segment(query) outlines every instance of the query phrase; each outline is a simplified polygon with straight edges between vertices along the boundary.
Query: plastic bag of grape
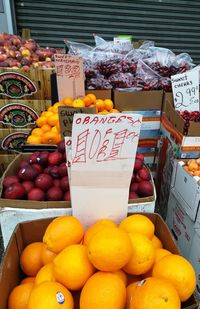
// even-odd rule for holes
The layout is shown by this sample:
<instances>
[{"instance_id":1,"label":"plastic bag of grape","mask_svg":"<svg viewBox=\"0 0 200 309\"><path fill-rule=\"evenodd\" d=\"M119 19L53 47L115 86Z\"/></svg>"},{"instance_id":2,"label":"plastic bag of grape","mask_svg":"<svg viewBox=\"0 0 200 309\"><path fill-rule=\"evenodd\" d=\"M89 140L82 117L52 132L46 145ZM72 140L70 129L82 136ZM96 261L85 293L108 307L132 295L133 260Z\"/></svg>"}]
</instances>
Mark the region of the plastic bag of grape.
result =
<instances>
[{"instance_id":1,"label":"plastic bag of grape","mask_svg":"<svg viewBox=\"0 0 200 309\"><path fill-rule=\"evenodd\" d=\"M133 49L133 44L132 46L131 42L126 42L126 44L118 42L117 43L113 41L107 41L105 40L101 37L94 34L95 45L96 45L93 51L96 52L103 52L107 53L108 52L120 54L124 55L128 53Z\"/></svg>"}]
</instances>

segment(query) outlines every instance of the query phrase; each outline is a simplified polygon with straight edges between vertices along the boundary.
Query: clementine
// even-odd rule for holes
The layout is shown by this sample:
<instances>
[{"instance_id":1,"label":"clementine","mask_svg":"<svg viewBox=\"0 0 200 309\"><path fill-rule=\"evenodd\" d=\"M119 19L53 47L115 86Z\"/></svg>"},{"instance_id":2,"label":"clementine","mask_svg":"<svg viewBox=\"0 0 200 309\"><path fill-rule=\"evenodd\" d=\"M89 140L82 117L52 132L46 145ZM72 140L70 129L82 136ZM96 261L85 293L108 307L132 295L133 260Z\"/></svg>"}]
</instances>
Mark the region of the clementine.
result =
<instances>
[{"instance_id":1,"label":"clementine","mask_svg":"<svg viewBox=\"0 0 200 309\"><path fill-rule=\"evenodd\" d=\"M33 242L25 247L21 254L20 259L20 264L22 269L24 273L28 276L34 277L40 269L42 266L41 255L41 251L43 246L42 242Z\"/></svg>"}]
</instances>

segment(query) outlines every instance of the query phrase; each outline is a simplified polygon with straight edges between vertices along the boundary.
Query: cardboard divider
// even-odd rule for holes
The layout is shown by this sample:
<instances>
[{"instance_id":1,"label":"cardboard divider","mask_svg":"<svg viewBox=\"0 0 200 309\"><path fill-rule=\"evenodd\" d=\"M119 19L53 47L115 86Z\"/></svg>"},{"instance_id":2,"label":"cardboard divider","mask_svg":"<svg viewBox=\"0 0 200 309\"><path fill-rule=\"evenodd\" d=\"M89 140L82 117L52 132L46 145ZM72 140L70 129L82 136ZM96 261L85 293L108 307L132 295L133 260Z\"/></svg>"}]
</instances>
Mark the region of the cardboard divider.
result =
<instances>
[{"instance_id":1,"label":"cardboard divider","mask_svg":"<svg viewBox=\"0 0 200 309\"><path fill-rule=\"evenodd\" d=\"M23 277L20 269L19 260L19 256L25 246L33 242L37 241L41 241L45 230L48 225L53 219L43 219L21 223L17 226L11 238L4 256L0 269L0 309L7 309L7 302L9 294L14 287L18 284ZM180 254L178 249L171 233L165 222L163 220L158 214L143 214L146 216L155 224L155 234L159 237L163 244L165 248L169 250L175 254ZM183 303L181 307L183 309L197 309L198 305L197 300L193 294L188 301ZM79 293L75 293L76 295L76 301L77 303ZM79 309L79 307L76 303L75 309Z\"/></svg>"}]
</instances>

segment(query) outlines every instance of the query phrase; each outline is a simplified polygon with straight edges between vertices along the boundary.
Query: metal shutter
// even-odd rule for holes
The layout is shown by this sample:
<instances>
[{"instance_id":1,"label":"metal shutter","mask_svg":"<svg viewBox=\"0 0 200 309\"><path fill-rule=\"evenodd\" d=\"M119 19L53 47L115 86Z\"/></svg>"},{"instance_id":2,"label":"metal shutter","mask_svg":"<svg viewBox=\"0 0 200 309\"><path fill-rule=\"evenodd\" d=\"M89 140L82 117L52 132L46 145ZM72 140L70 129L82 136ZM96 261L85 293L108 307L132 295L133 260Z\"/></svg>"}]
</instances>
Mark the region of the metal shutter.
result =
<instances>
[{"instance_id":1,"label":"metal shutter","mask_svg":"<svg viewBox=\"0 0 200 309\"><path fill-rule=\"evenodd\" d=\"M63 40L64 38L89 44L93 44L93 40L92 33L96 33L109 41L114 35L131 34L135 40L143 39L154 40L157 46L167 47L178 53L183 52L187 52L192 56L196 63L200 63L200 56L199 52L200 46L200 1L166 0L137 0L114 0L110 1L86 0L22 0L14 0L17 27L18 33L23 28L30 28L33 38L37 40L42 46L63 46Z\"/></svg>"}]
</instances>

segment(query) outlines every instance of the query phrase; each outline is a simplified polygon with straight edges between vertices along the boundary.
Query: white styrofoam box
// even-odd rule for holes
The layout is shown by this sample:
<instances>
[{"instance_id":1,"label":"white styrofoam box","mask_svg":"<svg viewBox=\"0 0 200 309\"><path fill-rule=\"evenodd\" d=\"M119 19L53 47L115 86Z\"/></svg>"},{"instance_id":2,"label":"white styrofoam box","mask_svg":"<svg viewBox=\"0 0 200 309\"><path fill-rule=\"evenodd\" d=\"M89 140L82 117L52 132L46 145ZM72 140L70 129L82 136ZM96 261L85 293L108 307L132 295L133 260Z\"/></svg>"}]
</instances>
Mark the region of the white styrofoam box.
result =
<instances>
[{"instance_id":1,"label":"white styrofoam box","mask_svg":"<svg viewBox=\"0 0 200 309\"><path fill-rule=\"evenodd\" d=\"M182 206L176 198L174 194L177 194L172 190L171 190L168 202L167 218L166 221L169 227L173 234L178 246L179 247L182 254L187 258L188 258L190 250L192 243L193 236L195 231L195 225L194 223L189 217L184 210Z\"/></svg>"},{"instance_id":2,"label":"white styrofoam box","mask_svg":"<svg viewBox=\"0 0 200 309\"><path fill-rule=\"evenodd\" d=\"M189 259L189 260L192 264L195 270L196 274L197 285L196 288L196 293L199 299L200 299L200 230L195 230L195 233L193 237L192 245L190 250Z\"/></svg>"},{"instance_id":3,"label":"white styrofoam box","mask_svg":"<svg viewBox=\"0 0 200 309\"><path fill-rule=\"evenodd\" d=\"M130 213L136 213L140 212L149 213L154 213L155 209L155 200L151 202L141 203L137 203L129 204L128 211Z\"/></svg>"},{"instance_id":4,"label":"white styrofoam box","mask_svg":"<svg viewBox=\"0 0 200 309\"><path fill-rule=\"evenodd\" d=\"M174 190L175 188L177 198L182 202L183 200L183 206L186 212L193 221L197 220L196 219L199 207L200 197L200 177L194 177L188 173L184 168L183 170L183 165L186 164L182 161L178 161L180 162L177 162L175 175L174 184Z\"/></svg>"}]
</instances>

